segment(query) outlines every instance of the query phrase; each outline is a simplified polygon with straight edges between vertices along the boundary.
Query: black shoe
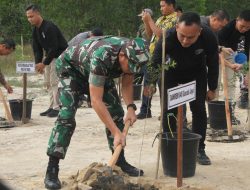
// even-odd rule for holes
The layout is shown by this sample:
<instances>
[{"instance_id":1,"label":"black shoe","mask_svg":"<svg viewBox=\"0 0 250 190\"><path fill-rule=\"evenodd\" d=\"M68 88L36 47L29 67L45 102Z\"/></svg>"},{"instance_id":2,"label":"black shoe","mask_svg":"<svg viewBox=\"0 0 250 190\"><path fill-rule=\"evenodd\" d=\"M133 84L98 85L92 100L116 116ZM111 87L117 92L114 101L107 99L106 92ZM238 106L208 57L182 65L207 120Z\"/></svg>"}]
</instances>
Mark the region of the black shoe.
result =
<instances>
[{"instance_id":1,"label":"black shoe","mask_svg":"<svg viewBox=\"0 0 250 190\"><path fill-rule=\"evenodd\" d=\"M148 118L152 118L152 117L151 113L145 114L147 113L141 113L141 112L137 115L137 119L143 119Z\"/></svg>"},{"instance_id":2,"label":"black shoe","mask_svg":"<svg viewBox=\"0 0 250 190\"><path fill-rule=\"evenodd\" d=\"M144 175L144 171L133 166L126 162L121 165L116 164L118 165L116 166L119 166L123 172L128 174L128 175L133 177L142 176Z\"/></svg>"},{"instance_id":3,"label":"black shoe","mask_svg":"<svg viewBox=\"0 0 250 190\"><path fill-rule=\"evenodd\" d=\"M142 176L144 175L144 171L133 166L128 163L125 159L124 154L124 150L122 150L120 154L117 162L116 165L120 167L123 172L128 174L130 176L134 177L138 176Z\"/></svg>"},{"instance_id":4,"label":"black shoe","mask_svg":"<svg viewBox=\"0 0 250 190\"><path fill-rule=\"evenodd\" d=\"M46 115L54 109L50 108L49 109L41 113L40 112L40 116L48 116Z\"/></svg>"},{"instance_id":5,"label":"black shoe","mask_svg":"<svg viewBox=\"0 0 250 190\"><path fill-rule=\"evenodd\" d=\"M197 160L197 162L201 165L211 165L211 161L209 157L206 155L205 150L202 149L198 151Z\"/></svg>"},{"instance_id":6,"label":"black shoe","mask_svg":"<svg viewBox=\"0 0 250 190\"><path fill-rule=\"evenodd\" d=\"M57 117L59 113L59 110L55 110L53 109L46 115L49 117Z\"/></svg>"},{"instance_id":7,"label":"black shoe","mask_svg":"<svg viewBox=\"0 0 250 190\"><path fill-rule=\"evenodd\" d=\"M61 189L61 183L58 177L59 167L60 166L54 167L50 167L48 166L46 174L45 181L44 179L45 188L51 190Z\"/></svg>"}]
</instances>

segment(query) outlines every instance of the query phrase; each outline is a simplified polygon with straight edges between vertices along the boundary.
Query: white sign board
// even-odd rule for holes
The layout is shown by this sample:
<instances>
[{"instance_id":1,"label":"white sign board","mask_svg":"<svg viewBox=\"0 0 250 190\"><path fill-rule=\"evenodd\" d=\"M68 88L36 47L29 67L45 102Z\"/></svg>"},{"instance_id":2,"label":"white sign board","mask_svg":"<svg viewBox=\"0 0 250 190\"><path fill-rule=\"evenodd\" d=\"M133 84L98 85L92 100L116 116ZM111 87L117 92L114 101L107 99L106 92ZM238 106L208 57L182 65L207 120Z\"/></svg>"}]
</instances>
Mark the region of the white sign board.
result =
<instances>
[{"instance_id":1,"label":"white sign board","mask_svg":"<svg viewBox=\"0 0 250 190\"><path fill-rule=\"evenodd\" d=\"M196 99L196 81L194 81L184 84L178 86L170 89L168 89L168 110L179 106L192 101Z\"/></svg>"},{"instance_id":2,"label":"white sign board","mask_svg":"<svg viewBox=\"0 0 250 190\"><path fill-rule=\"evenodd\" d=\"M30 61L17 61L16 64L16 72L19 73L35 73L35 63Z\"/></svg>"}]
</instances>

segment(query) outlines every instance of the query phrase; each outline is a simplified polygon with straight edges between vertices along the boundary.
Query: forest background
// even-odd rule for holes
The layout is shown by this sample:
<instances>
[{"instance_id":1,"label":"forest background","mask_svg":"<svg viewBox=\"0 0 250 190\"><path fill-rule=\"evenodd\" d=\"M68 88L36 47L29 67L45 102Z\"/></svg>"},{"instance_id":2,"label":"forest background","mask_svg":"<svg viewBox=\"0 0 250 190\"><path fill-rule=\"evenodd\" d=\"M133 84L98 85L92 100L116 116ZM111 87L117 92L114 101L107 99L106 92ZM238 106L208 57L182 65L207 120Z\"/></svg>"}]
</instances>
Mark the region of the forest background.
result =
<instances>
[{"instance_id":1,"label":"forest background","mask_svg":"<svg viewBox=\"0 0 250 190\"><path fill-rule=\"evenodd\" d=\"M80 32L88 31L96 27L101 27L103 30L105 35L114 35L128 37L136 37L138 28L142 24L141 17L136 16L145 8L151 8L154 13L153 17L155 21L161 15L160 8L160 0L0 0L0 37L9 38L13 38L17 44L15 53L8 56L0 56L0 68L6 77L21 75L16 73L16 62L21 60L28 61L34 61L31 45L32 35L32 27L27 20L25 12L26 7L32 3L36 4L41 8L41 12L44 19L53 21L60 29L65 37L68 41ZM225 9L230 15L231 19L235 19L241 10L250 8L250 0L176 0L177 4L181 6L184 11L193 11L197 12L201 15L208 15L217 9ZM14 86L18 86L22 85L19 80L13 79L8 79L9 83Z\"/></svg>"},{"instance_id":2,"label":"forest background","mask_svg":"<svg viewBox=\"0 0 250 190\"><path fill-rule=\"evenodd\" d=\"M77 34L84 31L90 30L96 26L101 27L105 34L119 35L129 37L135 37L137 29L142 22L138 15L144 7L153 9L155 21L160 15L160 11L159 0L119 0L121 1L113 0L32 0L34 1L26 0L0 0L0 35L7 37L14 38L19 45L21 42L21 36L23 36L24 44L29 44L31 41L31 36L32 28L28 22L25 13L25 9L29 4L34 3L40 6L44 19L53 21L61 30L68 41ZM250 0L191 0L193 1L185 0L177 0L177 5L180 5L184 11L195 11L202 15L208 15L216 9L224 9L228 11L232 19L236 17L241 10L248 8L250 8Z\"/></svg>"}]
</instances>

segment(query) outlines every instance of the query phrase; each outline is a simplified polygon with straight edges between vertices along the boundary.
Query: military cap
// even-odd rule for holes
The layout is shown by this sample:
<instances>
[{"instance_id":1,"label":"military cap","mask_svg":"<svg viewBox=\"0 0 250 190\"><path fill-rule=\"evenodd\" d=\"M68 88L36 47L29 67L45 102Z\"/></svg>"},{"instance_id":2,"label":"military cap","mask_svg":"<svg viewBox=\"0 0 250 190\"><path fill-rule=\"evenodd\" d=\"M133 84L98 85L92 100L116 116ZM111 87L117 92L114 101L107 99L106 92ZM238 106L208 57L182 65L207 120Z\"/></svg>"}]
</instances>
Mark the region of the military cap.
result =
<instances>
[{"instance_id":1,"label":"military cap","mask_svg":"<svg viewBox=\"0 0 250 190\"><path fill-rule=\"evenodd\" d=\"M122 48L122 50L128 58L128 62L130 70L132 73L136 73L140 72L141 68L147 63L149 59L149 55L148 46L146 42L146 41L141 38L136 38L126 42Z\"/></svg>"}]
</instances>

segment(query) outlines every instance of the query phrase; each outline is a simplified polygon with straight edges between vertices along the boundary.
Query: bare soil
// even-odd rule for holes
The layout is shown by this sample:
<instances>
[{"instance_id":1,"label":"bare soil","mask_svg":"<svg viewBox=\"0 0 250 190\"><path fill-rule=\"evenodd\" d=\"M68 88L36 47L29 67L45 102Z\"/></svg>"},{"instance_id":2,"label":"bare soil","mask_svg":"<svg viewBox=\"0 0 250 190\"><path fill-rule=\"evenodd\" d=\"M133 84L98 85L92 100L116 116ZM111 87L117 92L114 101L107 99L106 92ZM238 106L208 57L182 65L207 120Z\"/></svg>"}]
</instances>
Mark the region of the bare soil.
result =
<instances>
[{"instance_id":1,"label":"bare soil","mask_svg":"<svg viewBox=\"0 0 250 190\"><path fill-rule=\"evenodd\" d=\"M47 144L50 133L54 125L55 118L42 117L38 114L48 108L48 94L42 89L33 88L28 90L28 94L30 98L34 98L32 109L32 118L29 123L22 125L19 121L17 127L0 129L0 179L4 181L15 190L41 190L45 188L43 182L48 160L46 153ZM250 189L249 171L250 169L250 141L248 137L247 139L241 142L230 143L210 142L206 142L206 151L212 162L212 166L202 166L197 164L195 176L183 179L183 189L222 190L245 190ZM77 126L65 159L60 162L60 178L64 185L64 189L68 189L65 184L69 182L71 176L77 174L78 170L82 170L94 162L107 163L111 157L111 153L108 148L104 126L95 113L93 109L81 106L76 115ZM159 178L155 180L158 140L152 145L155 137L159 130L159 123L158 118L160 111L159 95L157 93L152 100L152 110L153 118L144 120L138 120L130 130L127 138L126 155L126 159L132 164L143 169L145 173L145 177L133 178L129 178L132 182L137 183L154 185L160 189L176 189L176 178L169 177L164 175L161 162L160 161ZM241 121L241 125L233 128L241 131L249 136L246 122L247 114L247 110L241 110L237 108L236 114ZM22 95L22 88L14 88L14 95L9 95L8 99L20 98ZM0 116L3 116L3 108L0 104ZM191 114L188 110L188 120L191 121ZM136 101L137 106L140 107L140 101Z\"/></svg>"}]
</instances>

